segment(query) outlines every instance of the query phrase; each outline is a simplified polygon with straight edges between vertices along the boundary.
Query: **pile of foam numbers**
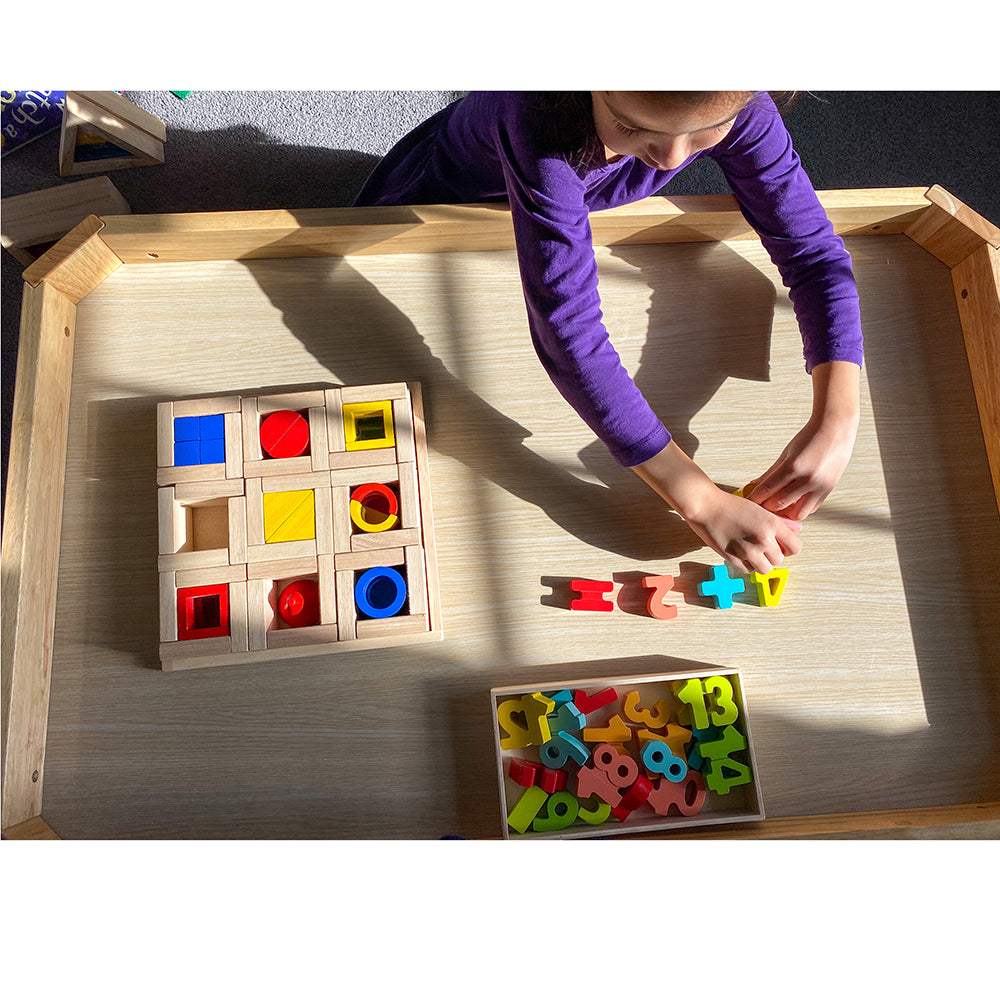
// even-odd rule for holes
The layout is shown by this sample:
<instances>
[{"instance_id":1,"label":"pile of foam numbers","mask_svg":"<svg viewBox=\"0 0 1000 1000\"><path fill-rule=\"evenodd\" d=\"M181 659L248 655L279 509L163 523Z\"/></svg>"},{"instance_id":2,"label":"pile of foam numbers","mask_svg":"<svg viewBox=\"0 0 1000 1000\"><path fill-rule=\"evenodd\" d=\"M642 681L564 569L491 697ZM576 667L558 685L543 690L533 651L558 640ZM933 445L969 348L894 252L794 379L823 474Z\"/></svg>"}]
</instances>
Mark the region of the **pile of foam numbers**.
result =
<instances>
[{"instance_id":1,"label":"pile of foam numbers","mask_svg":"<svg viewBox=\"0 0 1000 1000\"><path fill-rule=\"evenodd\" d=\"M501 701L496 707L501 751L525 751L507 758L507 777L525 789L507 815L508 826L519 834L554 832L578 823L598 825L611 820L624 823L635 813L693 816L701 811L709 794L727 795L732 788L752 783L745 736L736 725L740 714L729 679L719 676L673 680L669 686L678 705L672 710L666 699L642 706L638 689L627 690L619 700L617 689L535 692ZM588 725L588 718L607 707L604 725Z\"/></svg>"}]
</instances>

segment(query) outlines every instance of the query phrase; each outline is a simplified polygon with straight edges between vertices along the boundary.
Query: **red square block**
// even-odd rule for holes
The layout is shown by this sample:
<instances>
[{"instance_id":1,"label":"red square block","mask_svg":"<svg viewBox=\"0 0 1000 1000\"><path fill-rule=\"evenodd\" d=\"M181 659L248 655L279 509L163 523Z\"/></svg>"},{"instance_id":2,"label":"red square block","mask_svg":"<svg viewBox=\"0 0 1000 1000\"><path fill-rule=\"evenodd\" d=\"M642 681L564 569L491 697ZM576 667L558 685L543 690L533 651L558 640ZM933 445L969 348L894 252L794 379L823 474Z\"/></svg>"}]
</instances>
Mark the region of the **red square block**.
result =
<instances>
[{"instance_id":1,"label":"red square block","mask_svg":"<svg viewBox=\"0 0 1000 1000\"><path fill-rule=\"evenodd\" d=\"M230 632L229 627L229 584L219 584L200 587L179 588L177 593L178 625L178 640L185 640L229 636Z\"/></svg>"}]
</instances>

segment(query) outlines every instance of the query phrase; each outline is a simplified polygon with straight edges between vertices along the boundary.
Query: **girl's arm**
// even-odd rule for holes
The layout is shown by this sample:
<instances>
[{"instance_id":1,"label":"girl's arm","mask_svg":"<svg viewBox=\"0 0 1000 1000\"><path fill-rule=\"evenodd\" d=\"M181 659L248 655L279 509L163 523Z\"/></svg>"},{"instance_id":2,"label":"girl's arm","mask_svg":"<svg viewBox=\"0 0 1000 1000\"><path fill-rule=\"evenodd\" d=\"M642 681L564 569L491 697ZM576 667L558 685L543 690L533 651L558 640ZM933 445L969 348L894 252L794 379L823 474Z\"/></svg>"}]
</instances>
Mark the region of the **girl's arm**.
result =
<instances>
[{"instance_id":1,"label":"girl's arm","mask_svg":"<svg viewBox=\"0 0 1000 1000\"><path fill-rule=\"evenodd\" d=\"M851 362L833 361L812 368L813 404L810 419L786 447L777 460L757 482L748 497L768 510L801 521L817 510L837 484L851 457L859 423L859 396L860 368Z\"/></svg>"},{"instance_id":2,"label":"girl's arm","mask_svg":"<svg viewBox=\"0 0 1000 1000\"><path fill-rule=\"evenodd\" d=\"M802 527L798 522L775 514L748 500L729 494L717 487L701 469L672 441L650 460L633 467L634 471L678 512L701 539L742 573L758 572L766 573L783 562L785 556L797 554L802 548L797 536Z\"/></svg>"}]
</instances>

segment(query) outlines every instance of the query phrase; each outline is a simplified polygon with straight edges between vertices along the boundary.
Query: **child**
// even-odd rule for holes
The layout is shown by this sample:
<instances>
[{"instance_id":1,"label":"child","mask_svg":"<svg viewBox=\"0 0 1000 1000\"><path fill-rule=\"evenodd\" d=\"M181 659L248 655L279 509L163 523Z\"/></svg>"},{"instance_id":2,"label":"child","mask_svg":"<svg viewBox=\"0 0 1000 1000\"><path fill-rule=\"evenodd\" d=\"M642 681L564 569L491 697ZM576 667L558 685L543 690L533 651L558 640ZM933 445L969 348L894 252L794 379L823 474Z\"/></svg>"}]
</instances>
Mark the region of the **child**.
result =
<instances>
[{"instance_id":1,"label":"child","mask_svg":"<svg viewBox=\"0 0 1000 1000\"><path fill-rule=\"evenodd\" d=\"M836 485L851 456L859 419L859 375L863 357L859 304L849 256L831 226L798 159L775 103L765 92L596 92L571 94L518 92L472 93L434 115L398 143L370 175L355 203L359 205L509 202L531 337L541 362L557 388L623 466L630 467L686 520L700 538L742 573L767 572L801 549L800 522L817 509ZM588 212L639 200L658 192L685 165L705 155L718 162L741 207L782 275L797 317L813 389L812 415L745 499L722 491L676 444L625 371L603 324Z\"/></svg>"}]
</instances>

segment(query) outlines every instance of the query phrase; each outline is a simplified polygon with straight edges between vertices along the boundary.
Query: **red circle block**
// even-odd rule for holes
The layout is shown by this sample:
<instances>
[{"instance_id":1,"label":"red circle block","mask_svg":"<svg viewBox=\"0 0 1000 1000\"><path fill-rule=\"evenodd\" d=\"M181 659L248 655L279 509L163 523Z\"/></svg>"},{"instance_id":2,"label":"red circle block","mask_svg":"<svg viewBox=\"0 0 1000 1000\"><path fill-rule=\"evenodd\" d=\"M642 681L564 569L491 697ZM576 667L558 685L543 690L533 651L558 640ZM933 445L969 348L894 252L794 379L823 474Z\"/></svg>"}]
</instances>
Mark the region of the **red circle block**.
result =
<instances>
[{"instance_id":1,"label":"red circle block","mask_svg":"<svg viewBox=\"0 0 1000 1000\"><path fill-rule=\"evenodd\" d=\"M302 455L309 443L309 424L300 413L289 410L273 412L262 421L260 428L260 442L265 453L272 458L287 458Z\"/></svg>"},{"instance_id":2,"label":"red circle block","mask_svg":"<svg viewBox=\"0 0 1000 1000\"><path fill-rule=\"evenodd\" d=\"M304 627L318 624L320 620L319 595L317 582L310 580L298 580L283 588L278 600L278 612L282 620L291 627Z\"/></svg>"}]
</instances>

